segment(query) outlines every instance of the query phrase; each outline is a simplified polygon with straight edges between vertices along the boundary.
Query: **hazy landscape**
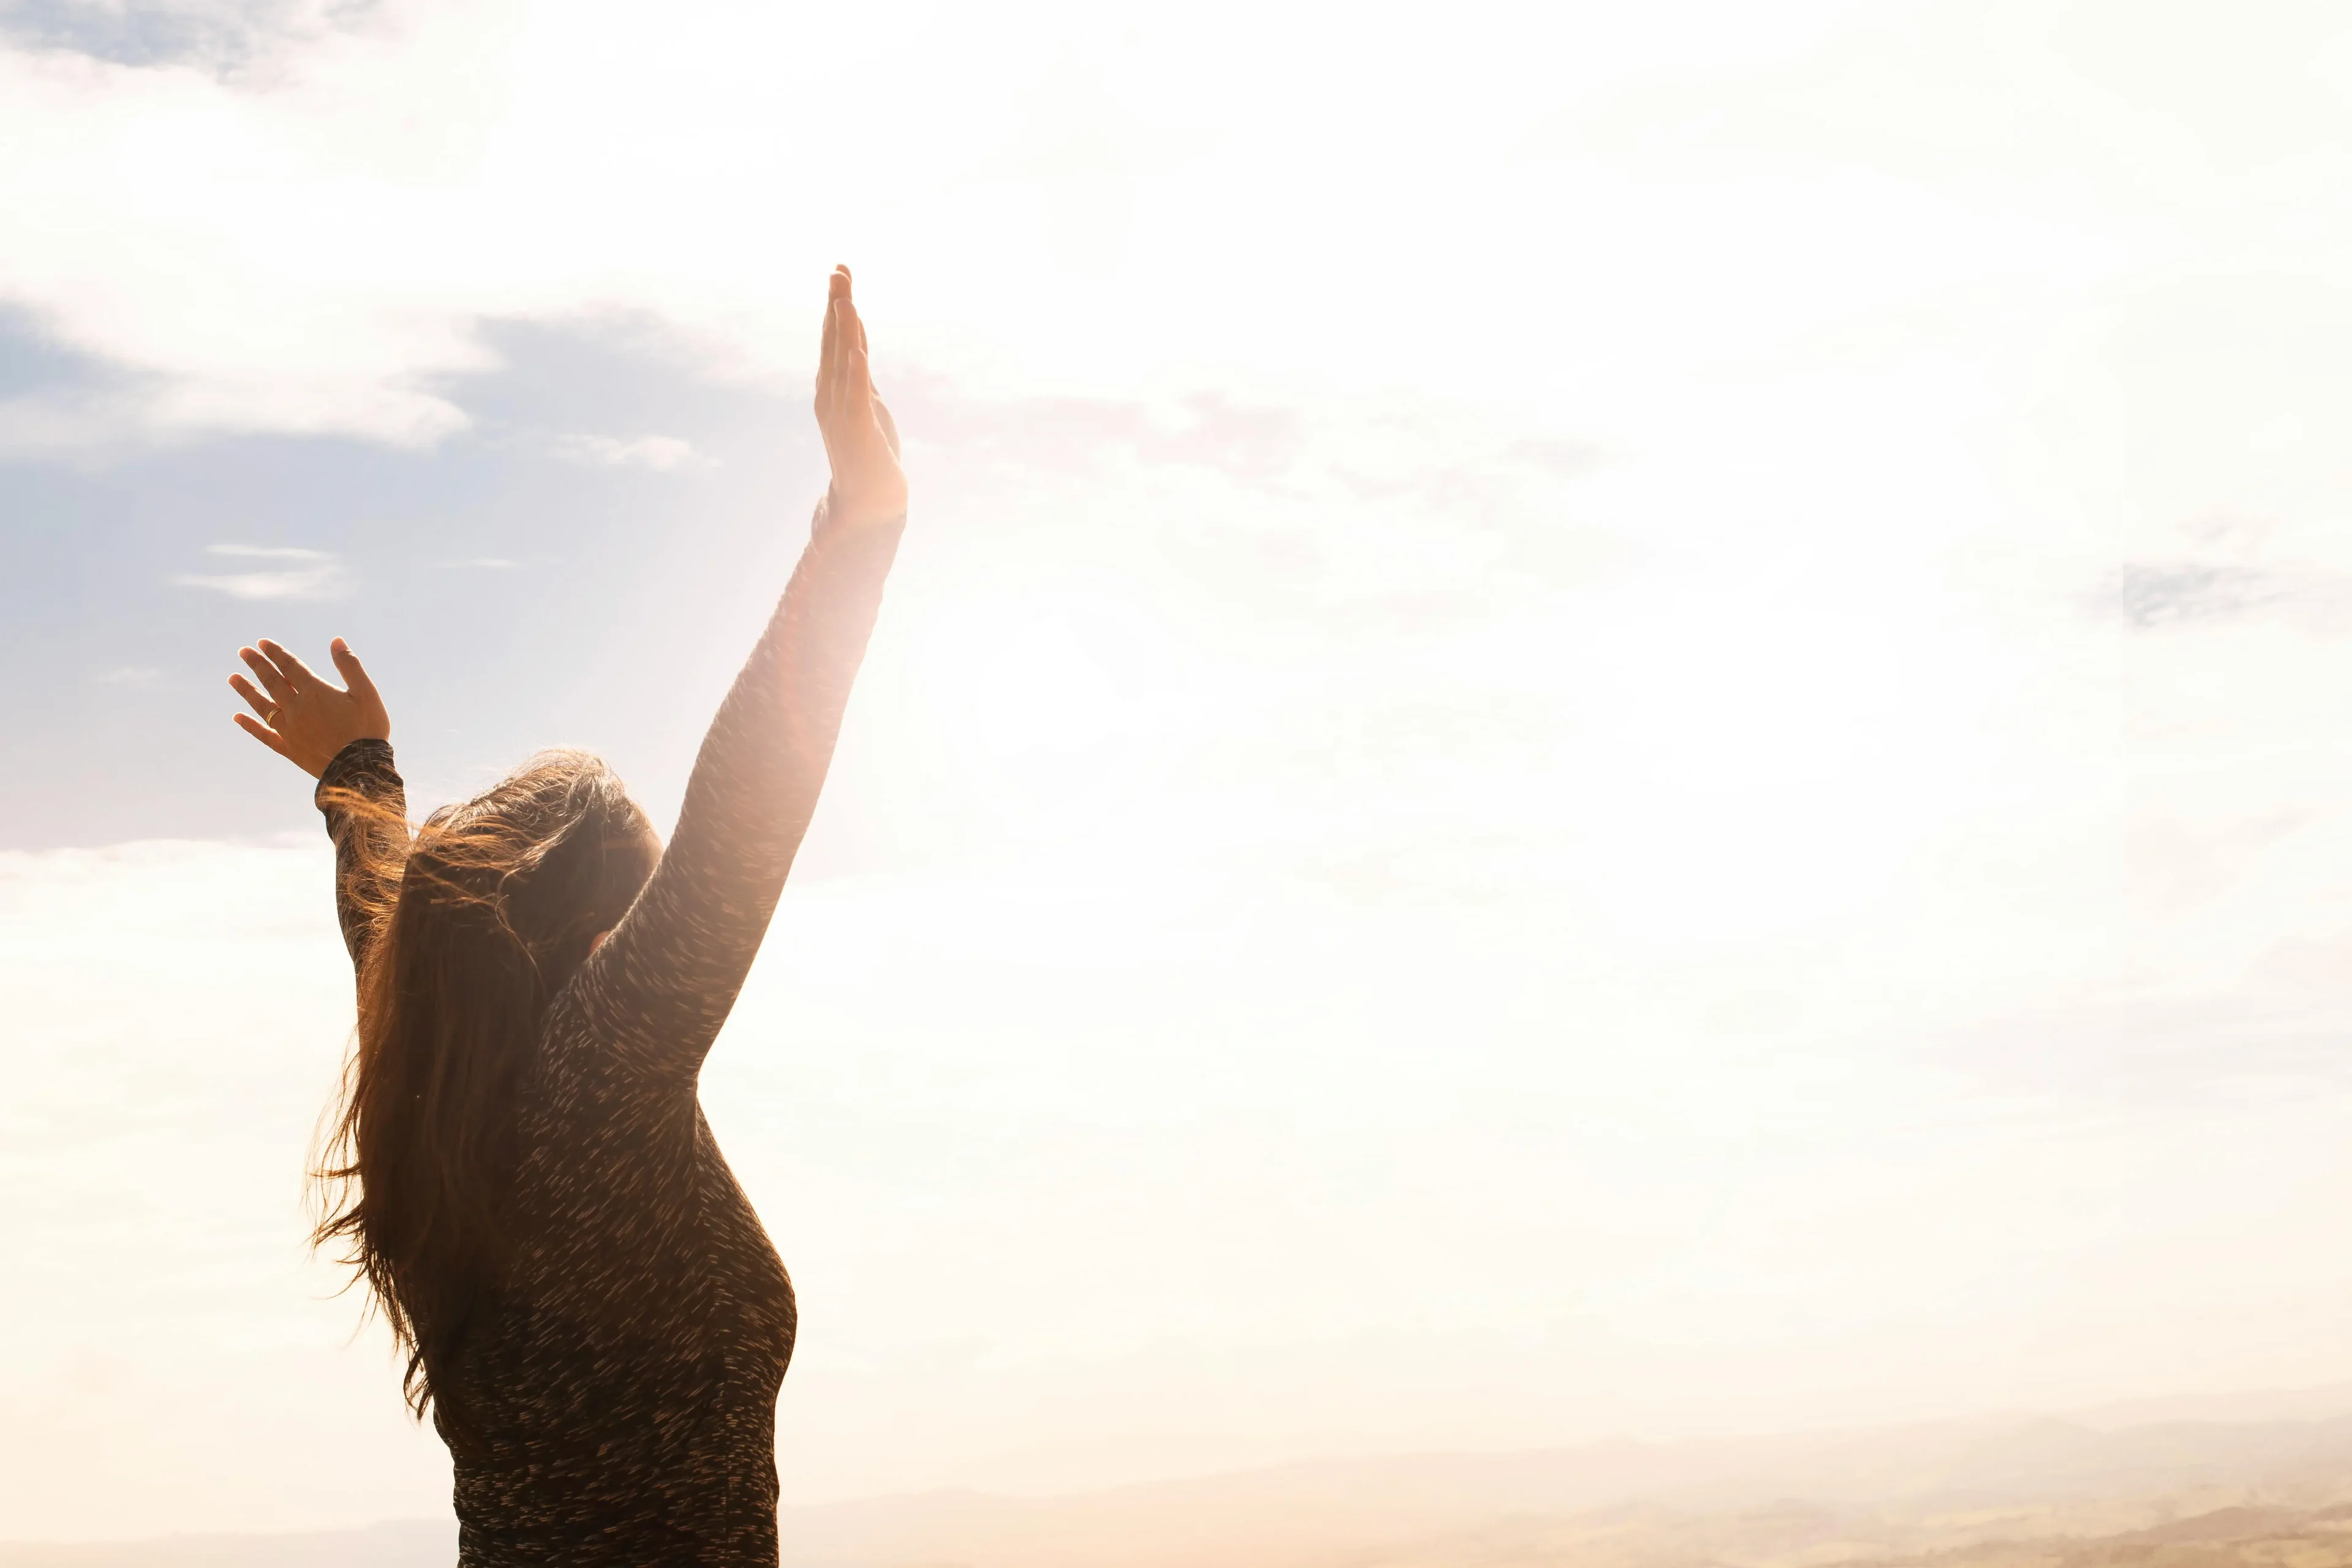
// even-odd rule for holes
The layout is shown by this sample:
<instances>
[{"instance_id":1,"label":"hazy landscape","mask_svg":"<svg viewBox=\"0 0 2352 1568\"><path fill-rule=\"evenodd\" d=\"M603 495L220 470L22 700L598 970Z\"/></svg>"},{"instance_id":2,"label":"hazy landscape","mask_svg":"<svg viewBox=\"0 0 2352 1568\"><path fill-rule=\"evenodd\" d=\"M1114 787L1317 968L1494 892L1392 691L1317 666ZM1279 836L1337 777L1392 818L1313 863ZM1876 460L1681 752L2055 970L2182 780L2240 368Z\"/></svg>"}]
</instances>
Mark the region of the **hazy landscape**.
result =
<instances>
[{"instance_id":1,"label":"hazy landscape","mask_svg":"<svg viewBox=\"0 0 2352 1568\"><path fill-rule=\"evenodd\" d=\"M2327 1394L2257 1397L2229 1401L2125 1408L2077 1416L1952 1422L1896 1428L1664 1444L1622 1442L1513 1453L1431 1454L1326 1460L1059 1497L1019 1498L955 1490L784 1510L783 1562L792 1568L1059 1568L1218 1564L1236 1568L1779 1568L1878 1564L1943 1568L2328 1568L2352 1562L2352 1412L2313 1416L2302 1410L2352 1408L2352 1390ZM454 1557L454 1527L446 1521L401 1521L352 1531L277 1536L175 1536L141 1542L0 1546L0 1568L439 1568Z\"/></svg>"}]
</instances>

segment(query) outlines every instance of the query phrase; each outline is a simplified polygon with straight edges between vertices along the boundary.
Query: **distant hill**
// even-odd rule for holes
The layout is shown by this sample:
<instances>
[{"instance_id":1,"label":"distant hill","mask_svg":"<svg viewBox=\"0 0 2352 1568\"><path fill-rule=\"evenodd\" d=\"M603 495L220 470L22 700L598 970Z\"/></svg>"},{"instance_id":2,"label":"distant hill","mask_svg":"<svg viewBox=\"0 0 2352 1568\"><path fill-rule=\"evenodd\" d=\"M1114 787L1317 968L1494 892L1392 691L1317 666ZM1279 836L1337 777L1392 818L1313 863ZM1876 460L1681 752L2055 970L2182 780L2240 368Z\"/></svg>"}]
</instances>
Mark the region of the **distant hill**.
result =
<instances>
[{"instance_id":1,"label":"distant hill","mask_svg":"<svg viewBox=\"0 0 2352 1568\"><path fill-rule=\"evenodd\" d=\"M1662 1444L1612 1443L1532 1452L1429 1454L1318 1461L1048 1499L943 1492L787 1510L781 1523L789 1568L2352 1568L2352 1415L2323 1420L2164 1421L2110 1427L2053 1419L1945 1423L1895 1429ZM0 1568L448 1568L455 1535L447 1521L404 1521L358 1531L278 1537L176 1537L142 1542L0 1546Z\"/></svg>"},{"instance_id":2,"label":"distant hill","mask_svg":"<svg viewBox=\"0 0 2352 1568\"><path fill-rule=\"evenodd\" d=\"M1789 1568L1834 1563L1841 1568L2344 1568L2352 1563L2352 1510L2341 1506L2319 1510L2233 1505L2154 1527L2098 1536L1997 1534L1974 1543L1904 1555L1880 1555L1867 1542L1841 1538L1841 1521L1829 1513L1792 1507L1728 1516L1678 1519L1638 1511L1566 1519L1517 1518L1346 1559L1348 1568Z\"/></svg>"}]
</instances>

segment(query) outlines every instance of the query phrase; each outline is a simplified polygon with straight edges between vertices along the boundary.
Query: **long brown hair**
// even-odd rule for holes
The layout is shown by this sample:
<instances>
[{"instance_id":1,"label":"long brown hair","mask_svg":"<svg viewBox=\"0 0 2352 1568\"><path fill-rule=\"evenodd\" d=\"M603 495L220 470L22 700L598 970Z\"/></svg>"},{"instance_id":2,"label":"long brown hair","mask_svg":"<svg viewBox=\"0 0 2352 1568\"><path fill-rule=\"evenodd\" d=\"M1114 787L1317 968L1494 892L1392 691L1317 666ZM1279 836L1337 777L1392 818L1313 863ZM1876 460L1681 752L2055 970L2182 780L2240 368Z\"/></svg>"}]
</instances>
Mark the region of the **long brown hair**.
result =
<instances>
[{"instance_id":1,"label":"long brown hair","mask_svg":"<svg viewBox=\"0 0 2352 1568\"><path fill-rule=\"evenodd\" d=\"M466 1436L473 1426L456 1367L466 1341L494 1296L509 1238L507 1199L517 1161L516 1102L547 1005L642 889L660 852L645 816L604 763L582 752L545 752L475 800L437 810L411 836L396 810L352 791L331 792L327 805L347 815L343 900L363 921L356 1039L313 1174L320 1211L313 1244L339 1242L407 1355L403 1394L420 1420L431 1405L446 1435Z\"/></svg>"}]
</instances>

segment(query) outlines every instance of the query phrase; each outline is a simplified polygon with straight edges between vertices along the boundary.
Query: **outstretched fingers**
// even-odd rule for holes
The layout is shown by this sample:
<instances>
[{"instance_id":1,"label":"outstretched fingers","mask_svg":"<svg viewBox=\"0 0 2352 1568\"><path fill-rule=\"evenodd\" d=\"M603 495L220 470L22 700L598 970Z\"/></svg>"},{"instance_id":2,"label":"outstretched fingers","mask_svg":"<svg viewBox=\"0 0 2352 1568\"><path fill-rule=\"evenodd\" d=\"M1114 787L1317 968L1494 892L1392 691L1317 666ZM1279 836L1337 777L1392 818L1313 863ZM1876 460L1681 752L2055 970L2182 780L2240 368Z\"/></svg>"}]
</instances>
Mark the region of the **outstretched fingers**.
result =
<instances>
[{"instance_id":1,"label":"outstretched fingers","mask_svg":"<svg viewBox=\"0 0 2352 1568\"><path fill-rule=\"evenodd\" d=\"M862 321L845 289L840 304L845 314L848 347L845 358L845 407L846 412L862 416L870 411L875 396L872 384L866 336Z\"/></svg>"},{"instance_id":2,"label":"outstretched fingers","mask_svg":"<svg viewBox=\"0 0 2352 1568\"><path fill-rule=\"evenodd\" d=\"M829 504L836 515L850 515L861 521L904 516L906 483L898 460L898 437L895 423L874 388L866 332L856 304L849 269L840 266L830 278L817 386L816 412L832 473Z\"/></svg>"},{"instance_id":3,"label":"outstretched fingers","mask_svg":"<svg viewBox=\"0 0 2352 1568\"><path fill-rule=\"evenodd\" d=\"M232 674L229 678L229 684L255 712L266 721L280 705L257 688L242 674Z\"/></svg>"},{"instance_id":4,"label":"outstretched fingers","mask_svg":"<svg viewBox=\"0 0 2352 1568\"><path fill-rule=\"evenodd\" d=\"M835 423L862 410L871 393L866 372L866 336L854 303L852 277L846 266L837 266L828 279L828 300L822 344L817 408L821 422Z\"/></svg>"},{"instance_id":5,"label":"outstretched fingers","mask_svg":"<svg viewBox=\"0 0 2352 1568\"><path fill-rule=\"evenodd\" d=\"M239 728L289 761L297 761L276 731L249 714L236 713L232 715L233 721Z\"/></svg>"},{"instance_id":6,"label":"outstretched fingers","mask_svg":"<svg viewBox=\"0 0 2352 1568\"><path fill-rule=\"evenodd\" d=\"M282 704L292 700L295 690L293 684L275 663L256 648L248 647L238 649L238 656L275 702Z\"/></svg>"},{"instance_id":7,"label":"outstretched fingers","mask_svg":"<svg viewBox=\"0 0 2352 1568\"><path fill-rule=\"evenodd\" d=\"M819 362L814 395L815 411L822 425L831 415L836 381L835 370L837 314L833 295L829 295L822 330Z\"/></svg>"},{"instance_id":8,"label":"outstretched fingers","mask_svg":"<svg viewBox=\"0 0 2352 1568\"><path fill-rule=\"evenodd\" d=\"M270 639L258 639L257 647L282 673L296 691L322 684L319 677L289 650Z\"/></svg>"},{"instance_id":9,"label":"outstretched fingers","mask_svg":"<svg viewBox=\"0 0 2352 1568\"><path fill-rule=\"evenodd\" d=\"M856 321L849 313L849 298L838 296L826 314L833 318L833 400L825 410L837 422L849 411L849 346L856 336Z\"/></svg>"},{"instance_id":10,"label":"outstretched fingers","mask_svg":"<svg viewBox=\"0 0 2352 1568\"><path fill-rule=\"evenodd\" d=\"M330 644L330 655L351 696L358 700L381 705L381 698L359 658L352 651L343 638L338 637Z\"/></svg>"},{"instance_id":11,"label":"outstretched fingers","mask_svg":"<svg viewBox=\"0 0 2352 1568\"><path fill-rule=\"evenodd\" d=\"M848 390L848 353L855 332L854 307L850 304L851 281L847 268L837 266L828 279L828 299L821 346L817 411L822 423L831 423L846 408Z\"/></svg>"},{"instance_id":12,"label":"outstretched fingers","mask_svg":"<svg viewBox=\"0 0 2352 1568\"><path fill-rule=\"evenodd\" d=\"M354 739L388 739L391 726L382 700L363 666L341 637L330 648L332 664L347 684L341 688L317 673L280 645L266 638L238 651L245 670L230 675L228 683L252 711L232 715L238 728L315 777Z\"/></svg>"}]
</instances>

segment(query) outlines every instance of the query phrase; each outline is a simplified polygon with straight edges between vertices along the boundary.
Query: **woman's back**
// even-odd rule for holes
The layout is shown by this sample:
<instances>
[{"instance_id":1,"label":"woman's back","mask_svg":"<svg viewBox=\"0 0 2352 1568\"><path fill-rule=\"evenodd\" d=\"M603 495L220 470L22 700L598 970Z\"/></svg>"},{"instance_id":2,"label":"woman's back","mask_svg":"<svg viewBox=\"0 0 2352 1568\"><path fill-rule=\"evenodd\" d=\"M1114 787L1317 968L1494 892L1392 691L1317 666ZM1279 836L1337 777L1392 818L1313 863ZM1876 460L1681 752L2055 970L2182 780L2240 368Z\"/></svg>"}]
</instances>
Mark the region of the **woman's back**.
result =
<instances>
[{"instance_id":1,"label":"woman's back","mask_svg":"<svg viewBox=\"0 0 2352 1568\"><path fill-rule=\"evenodd\" d=\"M773 1411L797 1324L791 1283L778 1256L717 1147L696 1097L699 1068L754 959L813 810L901 528L898 520L835 526L822 510L798 571L706 738L674 838L635 905L551 1001L514 1105L515 1158L503 1269L451 1364L431 1370L454 1464L463 1563L492 1568L511 1564L767 1563L775 1561ZM343 797L393 805L401 788L388 742L362 740L340 752L320 778L318 796L346 865L338 884L347 909L373 900ZM366 963L364 922L346 919L356 963Z\"/></svg>"},{"instance_id":2,"label":"woman's back","mask_svg":"<svg viewBox=\"0 0 2352 1568\"><path fill-rule=\"evenodd\" d=\"M773 1563L776 1553L773 1414L797 1329L793 1291L781 1259L728 1167L693 1097L636 1079L567 1011L550 1024L538 1076L523 1096L514 1213L516 1252L497 1301L454 1372L477 1434L452 1443L464 1563L490 1568L522 1563Z\"/></svg>"},{"instance_id":3,"label":"woman's back","mask_svg":"<svg viewBox=\"0 0 2352 1568\"><path fill-rule=\"evenodd\" d=\"M338 692L271 643L244 656L268 691L236 681L262 719L246 728L320 778L316 797L337 847L339 913L362 984L362 1046L341 1131L358 1194L320 1233L351 1237L369 1282L413 1352L414 1404L430 1402L454 1459L462 1565L773 1564L776 1561L773 1416L797 1322L790 1278L714 1142L697 1099L699 1069L753 962L814 807L903 525L906 492L892 427L866 377L864 343L843 271L835 279L817 409L835 475L796 572L707 735L666 852L601 764L574 754L545 760L467 806L436 816L404 852L404 800L380 698L345 647L334 650L352 689Z\"/></svg>"}]
</instances>

